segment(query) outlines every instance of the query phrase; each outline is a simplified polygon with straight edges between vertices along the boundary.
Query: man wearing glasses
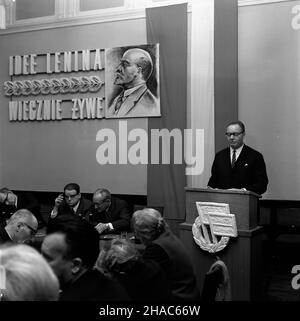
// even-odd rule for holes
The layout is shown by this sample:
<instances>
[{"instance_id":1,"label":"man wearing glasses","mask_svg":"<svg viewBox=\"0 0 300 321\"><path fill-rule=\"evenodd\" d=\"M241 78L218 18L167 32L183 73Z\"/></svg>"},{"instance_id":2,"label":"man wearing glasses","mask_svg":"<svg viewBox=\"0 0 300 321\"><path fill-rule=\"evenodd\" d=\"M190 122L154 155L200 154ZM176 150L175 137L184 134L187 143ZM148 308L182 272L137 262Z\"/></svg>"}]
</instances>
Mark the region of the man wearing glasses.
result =
<instances>
[{"instance_id":1,"label":"man wearing glasses","mask_svg":"<svg viewBox=\"0 0 300 321\"><path fill-rule=\"evenodd\" d=\"M49 218L53 219L59 215L75 215L84 218L85 215L88 209L92 206L92 202L82 196L80 192L80 188L78 184L74 183L68 183L64 188L64 193L60 194L55 200L55 204Z\"/></svg>"},{"instance_id":2,"label":"man wearing glasses","mask_svg":"<svg viewBox=\"0 0 300 321\"><path fill-rule=\"evenodd\" d=\"M261 153L244 144L245 130L244 124L240 121L236 121L230 123L227 127L225 134L227 138L229 146L216 154L212 167L211 176L208 183L208 187L212 188L229 189L245 190L254 192L258 194L262 194L267 190L268 179L264 159Z\"/></svg>"},{"instance_id":3,"label":"man wearing glasses","mask_svg":"<svg viewBox=\"0 0 300 321\"><path fill-rule=\"evenodd\" d=\"M38 227L38 222L36 218L29 210L25 209L20 209L14 213L9 219L5 226L0 222L0 244L8 242L19 243L23 243L33 238L37 231Z\"/></svg>"}]
</instances>

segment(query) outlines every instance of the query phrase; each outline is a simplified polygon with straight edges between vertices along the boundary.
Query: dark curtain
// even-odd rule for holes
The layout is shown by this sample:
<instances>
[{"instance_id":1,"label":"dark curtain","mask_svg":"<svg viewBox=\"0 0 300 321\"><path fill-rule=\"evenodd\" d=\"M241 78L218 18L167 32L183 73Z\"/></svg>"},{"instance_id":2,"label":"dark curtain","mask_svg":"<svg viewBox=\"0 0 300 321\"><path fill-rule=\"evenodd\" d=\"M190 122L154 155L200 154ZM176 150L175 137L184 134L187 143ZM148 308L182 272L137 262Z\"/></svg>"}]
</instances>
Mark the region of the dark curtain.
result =
<instances>
[{"instance_id":1,"label":"dark curtain","mask_svg":"<svg viewBox=\"0 0 300 321\"><path fill-rule=\"evenodd\" d=\"M149 118L148 125L148 133L150 138L151 129L160 129L165 128L170 131L176 128L180 129L182 133L182 149L184 152L184 138L183 134L186 127L187 78L187 4L182 4L163 7L146 9L147 39L148 44L160 43L160 99L162 116L158 118ZM147 171L147 184L148 206L164 206L164 217L171 219L185 219L185 193L184 188L186 184L184 156L182 164L174 164L171 156L171 165L165 165L162 164L156 165L149 164ZM173 145L171 139L171 155L173 155ZM151 152L149 143L149 156Z\"/></svg>"}]
</instances>

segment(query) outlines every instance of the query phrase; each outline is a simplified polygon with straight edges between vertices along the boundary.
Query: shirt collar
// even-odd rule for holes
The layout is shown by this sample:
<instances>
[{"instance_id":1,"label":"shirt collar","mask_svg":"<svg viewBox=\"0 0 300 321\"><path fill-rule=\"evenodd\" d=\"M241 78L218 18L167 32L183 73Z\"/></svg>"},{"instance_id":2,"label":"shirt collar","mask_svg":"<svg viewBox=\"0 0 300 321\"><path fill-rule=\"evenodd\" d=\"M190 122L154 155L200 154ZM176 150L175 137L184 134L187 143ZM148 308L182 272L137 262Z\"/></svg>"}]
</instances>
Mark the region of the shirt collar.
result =
<instances>
[{"instance_id":1,"label":"shirt collar","mask_svg":"<svg viewBox=\"0 0 300 321\"><path fill-rule=\"evenodd\" d=\"M124 97L127 97L128 96L138 89L143 86L145 86L145 83L141 83L143 84L140 84L134 87L128 89L124 91Z\"/></svg>"},{"instance_id":2,"label":"shirt collar","mask_svg":"<svg viewBox=\"0 0 300 321\"><path fill-rule=\"evenodd\" d=\"M237 154L238 154L242 151L244 144L243 145L236 149L235 149ZM234 150L231 146L230 149L231 153L233 153L233 149Z\"/></svg>"},{"instance_id":3,"label":"shirt collar","mask_svg":"<svg viewBox=\"0 0 300 321\"><path fill-rule=\"evenodd\" d=\"M80 200L79 200L77 204L71 209L75 210L73 211L76 212L79 206Z\"/></svg>"}]
</instances>

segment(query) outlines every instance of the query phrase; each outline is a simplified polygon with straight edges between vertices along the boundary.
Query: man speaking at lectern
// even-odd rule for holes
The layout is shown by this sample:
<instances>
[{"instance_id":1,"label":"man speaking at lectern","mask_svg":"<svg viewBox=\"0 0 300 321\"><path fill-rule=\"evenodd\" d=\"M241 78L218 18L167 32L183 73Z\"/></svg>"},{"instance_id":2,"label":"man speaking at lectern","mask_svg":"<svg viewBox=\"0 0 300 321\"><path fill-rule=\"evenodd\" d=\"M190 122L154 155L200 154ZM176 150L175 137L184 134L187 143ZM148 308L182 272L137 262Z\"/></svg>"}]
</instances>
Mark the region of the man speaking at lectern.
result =
<instances>
[{"instance_id":1,"label":"man speaking at lectern","mask_svg":"<svg viewBox=\"0 0 300 321\"><path fill-rule=\"evenodd\" d=\"M240 121L236 121L228 124L226 131L226 135L229 145L230 146L218 152L215 157L211 171L211 176L208 183L208 187L212 188L245 190L254 192L258 194L262 194L267 190L268 179L264 159L261 153L244 144L245 130L244 124Z\"/></svg>"}]
</instances>

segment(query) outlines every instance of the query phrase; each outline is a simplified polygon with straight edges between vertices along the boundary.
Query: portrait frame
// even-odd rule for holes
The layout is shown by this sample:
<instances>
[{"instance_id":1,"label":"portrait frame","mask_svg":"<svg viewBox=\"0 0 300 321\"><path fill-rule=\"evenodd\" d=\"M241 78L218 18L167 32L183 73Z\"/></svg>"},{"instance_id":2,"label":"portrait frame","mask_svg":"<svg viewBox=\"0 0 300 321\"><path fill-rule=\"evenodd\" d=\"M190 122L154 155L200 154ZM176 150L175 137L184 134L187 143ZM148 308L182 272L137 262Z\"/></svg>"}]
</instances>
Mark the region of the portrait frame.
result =
<instances>
[{"instance_id":1,"label":"portrait frame","mask_svg":"<svg viewBox=\"0 0 300 321\"><path fill-rule=\"evenodd\" d=\"M159 64L159 44L146 44L144 45L129 46L110 48L105 49L105 64L106 68L105 77L105 118L125 118L148 117L161 117L160 100ZM152 61L153 69L148 79L146 80L145 85L141 90L136 91L125 97L120 110L116 112L115 106L119 95L125 88L120 84L115 84L116 72L121 59L126 51L133 49L140 49L146 51L149 55ZM128 90L134 91L134 87ZM135 92L137 93L134 98Z\"/></svg>"}]
</instances>

